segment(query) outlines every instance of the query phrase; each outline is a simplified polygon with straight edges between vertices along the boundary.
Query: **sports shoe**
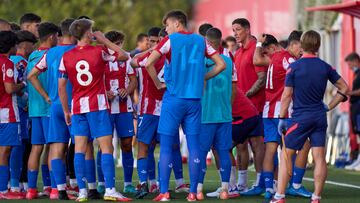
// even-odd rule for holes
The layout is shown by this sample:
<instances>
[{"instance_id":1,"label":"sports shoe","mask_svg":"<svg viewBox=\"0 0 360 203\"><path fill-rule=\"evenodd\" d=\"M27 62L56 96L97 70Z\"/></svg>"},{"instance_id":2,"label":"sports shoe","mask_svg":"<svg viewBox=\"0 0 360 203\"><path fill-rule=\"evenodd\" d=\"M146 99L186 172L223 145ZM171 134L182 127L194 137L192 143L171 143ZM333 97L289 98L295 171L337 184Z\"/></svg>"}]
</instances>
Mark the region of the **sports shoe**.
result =
<instances>
[{"instance_id":1,"label":"sports shoe","mask_svg":"<svg viewBox=\"0 0 360 203\"><path fill-rule=\"evenodd\" d=\"M211 165L212 161L212 159L210 158L208 159L206 159L206 164L207 166Z\"/></svg>"},{"instance_id":2,"label":"sports shoe","mask_svg":"<svg viewBox=\"0 0 360 203\"><path fill-rule=\"evenodd\" d=\"M222 200L226 200L229 199L229 195L228 191L224 190L222 190L219 194L218 198Z\"/></svg>"},{"instance_id":3,"label":"sports shoe","mask_svg":"<svg viewBox=\"0 0 360 203\"><path fill-rule=\"evenodd\" d=\"M145 181L145 183L141 184L135 195L136 199L143 199L149 192L148 185Z\"/></svg>"},{"instance_id":4,"label":"sports shoe","mask_svg":"<svg viewBox=\"0 0 360 203\"><path fill-rule=\"evenodd\" d=\"M231 188L230 189L228 192L228 198L235 198L240 196L239 190L238 190L237 186L235 186Z\"/></svg>"},{"instance_id":5,"label":"sports shoe","mask_svg":"<svg viewBox=\"0 0 360 203\"><path fill-rule=\"evenodd\" d=\"M78 202L87 202L88 201L88 197L87 193L79 193L79 195L76 199L75 201Z\"/></svg>"},{"instance_id":6,"label":"sports shoe","mask_svg":"<svg viewBox=\"0 0 360 203\"><path fill-rule=\"evenodd\" d=\"M310 203L320 203L320 199L315 199L317 200L311 200Z\"/></svg>"},{"instance_id":7,"label":"sports shoe","mask_svg":"<svg viewBox=\"0 0 360 203\"><path fill-rule=\"evenodd\" d=\"M203 193L204 192L198 192L196 195L196 199L200 201L201 201L205 199Z\"/></svg>"},{"instance_id":8,"label":"sports shoe","mask_svg":"<svg viewBox=\"0 0 360 203\"><path fill-rule=\"evenodd\" d=\"M272 199L272 198L274 194L274 193L269 192L271 191L266 191L264 194L264 198L268 200Z\"/></svg>"},{"instance_id":9,"label":"sports shoe","mask_svg":"<svg viewBox=\"0 0 360 203\"><path fill-rule=\"evenodd\" d=\"M248 189L247 185L243 185L239 184L238 183L237 188L239 192L240 193L248 190Z\"/></svg>"},{"instance_id":10,"label":"sports shoe","mask_svg":"<svg viewBox=\"0 0 360 203\"><path fill-rule=\"evenodd\" d=\"M186 158L188 157L182 157L182 163L185 164L186 164L188 159Z\"/></svg>"},{"instance_id":11,"label":"sports shoe","mask_svg":"<svg viewBox=\"0 0 360 203\"><path fill-rule=\"evenodd\" d=\"M360 164L356 165L353 169L353 170L358 171L360 171Z\"/></svg>"},{"instance_id":12,"label":"sports shoe","mask_svg":"<svg viewBox=\"0 0 360 203\"><path fill-rule=\"evenodd\" d=\"M50 195L50 200L58 200L59 198L59 191L56 189L52 189Z\"/></svg>"},{"instance_id":13,"label":"sports shoe","mask_svg":"<svg viewBox=\"0 0 360 203\"><path fill-rule=\"evenodd\" d=\"M35 189L29 188L26 194L26 199L30 200L38 198L38 194L37 189Z\"/></svg>"},{"instance_id":14,"label":"sports shoe","mask_svg":"<svg viewBox=\"0 0 360 203\"><path fill-rule=\"evenodd\" d=\"M312 193L306 190L304 186L302 186L298 189L295 189L292 185L290 186L286 189L286 193L287 195L296 196L302 197L309 198L312 196Z\"/></svg>"},{"instance_id":15,"label":"sports shoe","mask_svg":"<svg viewBox=\"0 0 360 203\"><path fill-rule=\"evenodd\" d=\"M102 198L106 201L113 201L128 202L132 200L133 199L128 198L124 196L120 193L115 190L115 188L111 189L110 191L106 191L104 195L104 198Z\"/></svg>"},{"instance_id":16,"label":"sports shoe","mask_svg":"<svg viewBox=\"0 0 360 203\"><path fill-rule=\"evenodd\" d=\"M221 192L222 188L220 186L216 191L209 193L206 194L207 197L213 197L211 198L215 197L218 197L220 192Z\"/></svg>"},{"instance_id":17,"label":"sports shoe","mask_svg":"<svg viewBox=\"0 0 360 203\"><path fill-rule=\"evenodd\" d=\"M171 193L167 192L163 194L161 193L156 197L153 199L153 201L158 202L170 201L170 194Z\"/></svg>"},{"instance_id":18,"label":"sports shoe","mask_svg":"<svg viewBox=\"0 0 360 203\"><path fill-rule=\"evenodd\" d=\"M66 188L67 193L73 195L78 195L79 191L79 190L78 186L74 187L68 186Z\"/></svg>"},{"instance_id":19,"label":"sports shoe","mask_svg":"<svg viewBox=\"0 0 360 203\"><path fill-rule=\"evenodd\" d=\"M98 185L97 187L97 191L101 194L103 195L105 192L105 186L103 185Z\"/></svg>"},{"instance_id":20,"label":"sports shoe","mask_svg":"<svg viewBox=\"0 0 360 203\"><path fill-rule=\"evenodd\" d=\"M194 193L189 193L186 199L187 199L188 202L192 202L197 201L196 194Z\"/></svg>"},{"instance_id":21,"label":"sports shoe","mask_svg":"<svg viewBox=\"0 0 360 203\"><path fill-rule=\"evenodd\" d=\"M136 188L132 185L127 185L126 187L125 185L123 192L126 193L136 193L137 192Z\"/></svg>"},{"instance_id":22,"label":"sports shoe","mask_svg":"<svg viewBox=\"0 0 360 203\"><path fill-rule=\"evenodd\" d=\"M177 187L176 186L175 193L189 193L190 187L190 185L188 184L183 184L181 185Z\"/></svg>"},{"instance_id":23,"label":"sports shoe","mask_svg":"<svg viewBox=\"0 0 360 203\"><path fill-rule=\"evenodd\" d=\"M352 163L352 164L345 166L345 169L348 170L354 170L356 166L360 165L360 157L358 158L353 162Z\"/></svg>"},{"instance_id":24,"label":"sports shoe","mask_svg":"<svg viewBox=\"0 0 360 203\"><path fill-rule=\"evenodd\" d=\"M159 188L157 184L152 184L150 187L150 188L149 192L152 193L158 193L159 192Z\"/></svg>"},{"instance_id":25,"label":"sports shoe","mask_svg":"<svg viewBox=\"0 0 360 203\"><path fill-rule=\"evenodd\" d=\"M274 198L268 203L286 203L285 198L280 199L276 199Z\"/></svg>"},{"instance_id":26,"label":"sports shoe","mask_svg":"<svg viewBox=\"0 0 360 203\"><path fill-rule=\"evenodd\" d=\"M51 187L44 187L43 191L38 193L38 196L41 197L49 197L52 189Z\"/></svg>"},{"instance_id":27,"label":"sports shoe","mask_svg":"<svg viewBox=\"0 0 360 203\"><path fill-rule=\"evenodd\" d=\"M20 192L16 192L8 191L9 192L1 193L0 194L0 199L13 200L17 200L24 199L23 193L22 195Z\"/></svg>"},{"instance_id":28,"label":"sports shoe","mask_svg":"<svg viewBox=\"0 0 360 203\"><path fill-rule=\"evenodd\" d=\"M98 189L92 189L88 191L88 199L95 200L97 200L102 199L102 195L96 190Z\"/></svg>"},{"instance_id":29,"label":"sports shoe","mask_svg":"<svg viewBox=\"0 0 360 203\"><path fill-rule=\"evenodd\" d=\"M252 188L246 191L239 193L243 196L256 196L260 195L265 192L265 189L258 186L253 186Z\"/></svg>"}]
</instances>

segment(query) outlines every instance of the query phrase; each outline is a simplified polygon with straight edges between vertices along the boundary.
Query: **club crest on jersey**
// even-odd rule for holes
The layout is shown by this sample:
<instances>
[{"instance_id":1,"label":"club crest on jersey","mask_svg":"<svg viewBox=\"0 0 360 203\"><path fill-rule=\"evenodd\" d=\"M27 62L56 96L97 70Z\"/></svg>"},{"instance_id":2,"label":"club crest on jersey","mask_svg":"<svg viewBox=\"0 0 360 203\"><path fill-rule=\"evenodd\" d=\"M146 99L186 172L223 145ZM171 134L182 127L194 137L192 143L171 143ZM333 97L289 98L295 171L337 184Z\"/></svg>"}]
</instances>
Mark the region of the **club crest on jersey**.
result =
<instances>
[{"instance_id":1,"label":"club crest on jersey","mask_svg":"<svg viewBox=\"0 0 360 203\"><path fill-rule=\"evenodd\" d=\"M8 69L6 72L6 75L11 78L12 77L14 76L14 73L12 69Z\"/></svg>"}]
</instances>

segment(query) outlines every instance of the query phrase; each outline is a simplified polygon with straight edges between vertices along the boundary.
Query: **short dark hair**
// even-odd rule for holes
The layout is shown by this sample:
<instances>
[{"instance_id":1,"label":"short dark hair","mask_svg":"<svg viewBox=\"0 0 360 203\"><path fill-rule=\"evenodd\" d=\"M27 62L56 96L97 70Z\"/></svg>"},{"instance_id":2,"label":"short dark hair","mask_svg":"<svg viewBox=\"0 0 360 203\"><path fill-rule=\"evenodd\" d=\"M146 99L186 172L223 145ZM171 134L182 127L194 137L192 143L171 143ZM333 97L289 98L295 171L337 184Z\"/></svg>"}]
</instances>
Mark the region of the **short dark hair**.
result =
<instances>
[{"instance_id":1,"label":"short dark hair","mask_svg":"<svg viewBox=\"0 0 360 203\"><path fill-rule=\"evenodd\" d=\"M301 37L303 33L302 31L294 30L290 33L290 34L287 41L288 41L288 45L289 44L294 41L300 42L301 41Z\"/></svg>"},{"instance_id":2,"label":"short dark hair","mask_svg":"<svg viewBox=\"0 0 360 203\"><path fill-rule=\"evenodd\" d=\"M278 41L273 35L269 34L263 34L263 35L265 38L264 42L262 43L262 47L266 47L273 44L276 45L278 45Z\"/></svg>"},{"instance_id":3,"label":"short dark hair","mask_svg":"<svg viewBox=\"0 0 360 203\"><path fill-rule=\"evenodd\" d=\"M0 31L0 52L1 54L5 54L8 53L11 49L11 48L15 46L17 42L17 37L15 33L11 31Z\"/></svg>"},{"instance_id":4,"label":"short dark hair","mask_svg":"<svg viewBox=\"0 0 360 203\"><path fill-rule=\"evenodd\" d=\"M148 34L149 37L152 36L158 37L159 35L160 30L161 32L161 28L159 27L153 27L149 29Z\"/></svg>"},{"instance_id":5,"label":"short dark hair","mask_svg":"<svg viewBox=\"0 0 360 203\"><path fill-rule=\"evenodd\" d=\"M44 22L40 24L38 28L39 37L40 41L45 41L49 36L54 34L58 34L60 29L58 26L53 23L49 22Z\"/></svg>"},{"instance_id":6,"label":"short dark hair","mask_svg":"<svg viewBox=\"0 0 360 203\"><path fill-rule=\"evenodd\" d=\"M81 40L85 33L89 30L90 30L93 25L93 21L86 19L80 19L76 20L71 24L69 29L72 36L74 36L76 39Z\"/></svg>"},{"instance_id":7,"label":"short dark hair","mask_svg":"<svg viewBox=\"0 0 360 203\"><path fill-rule=\"evenodd\" d=\"M302 35L301 40L301 46L305 52L316 53L317 53L320 47L321 43L321 37L319 33L313 30L309 30Z\"/></svg>"},{"instance_id":8,"label":"short dark hair","mask_svg":"<svg viewBox=\"0 0 360 203\"><path fill-rule=\"evenodd\" d=\"M232 23L232 25L237 24L238 24L242 27L245 28L250 29L250 22L245 18L239 18L235 19Z\"/></svg>"},{"instance_id":9,"label":"short dark hair","mask_svg":"<svg viewBox=\"0 0 360 203\"><path fill-rule=\"evenodd\" d=\"M84 19L91 20L91 18L85 15L81 15L83 16L80 16L76 19Z\"/></svg>"},{"instance_id":10,"label":"short dark hair","mask_svg":"<svg viewBox=\"0 0 360 203\"><path fill-rule=\"evenodd\" d=\"M159 37L164 37L168 35L167 31L166 33L166 28L162 28L159 33Z\"/></svg>"},{"instance_id":11,"label":"short dark hair","mask_svg":"<svg viewBox=\"0 0 360 203\"><path fill-rule=\"evenodd\" d=\"M106 33L105 32L105 37L111 41L111 42L115 42L118 41L123 42L125 38L124 32L123 34L121 31L117 31L113 30L114 31L110 31Z\"/></svg>"},{"instance_id":12,"label":"short dark hair","mask_svg":"<svg viewBox=\"0 0 360 203\"><path fill-rule=\"evenodd\" d=\"M211 28L213 28L213 25L212 25L208 23L203 23L205 24L200 25L198 31L200 35L205 36L206 36L206 32Z\"/></svg>"},{"instance_id":13,"label":"short dark hair","mask_svg":"<svg viewBox=\"0 0 360 203\"><path fill-rule=\"evenodd\" d=\"M210 28L206 33L206 37L210 40L214 40L219 41L222 39L222 31L221 33L220 29L213 27L214 28Z\"/></svg>"},{"instance_id":14,"label":"short dark hair","mask_svg":"<svg viewBox=\"0 0 360 203\"><path fill-rule=\"evenodd\" d=\"M164 16L162 21L164 25L166 24L166 20L170 18L172 18L178 20L183 26L187 26L187 17L185 13L183 11L179 10L172 10L170 11Z\"/></svg>"},{"instance_id":15,"label":"short dark hair","mask_svg":"<svg viewBox=\"0 0 360 203\"><path fill-rule=\"evenodd\" d=\"M60 24L61 35L63 36L64 35L71 35L70 30L70 28L71 24L76 20L72 18L67 18L69 19L64 19Z\"/></svg>"},{"instance_id":16,"label":"short dark hair","mask_svg":"<svg viewBox=\"0 0 360 203\"><path fill-rule=\"evenodd\" d=\"M352 61L356 61L360 62L360 56L355 52L351 52L353 53L348 54L345 59L346 62Z\"/></svg>"},{"instance_id":17,"label":"short dark hair","mask_svg":"<svg viewBox=\"0 0 360 203\"><path fill-rule=\"evenodd\" d=\"M21 28L17 23L13 22L11 22L10 25L12 31L15 32L16 32L21 30Z\"/></svg>"},{"instance_id":18,"label":"short dark hair","mask_svg":"<svg viewBox=\"0 0 360 203\"><path fill-rule=\"evenodd\" d=\"M279 43L279 45L285 49L287 48L289 43L288 42L287 40L280 40Z\"/></svg>"},{"instance_id":19,"label":"short dark hair","mask_svg":"<svg viewBox=\"0 0 360 203\"><path fill-rule=\"evenodd\" d=\"M225 42L232 41L230 42L235 42L236 44L236 41L235 37L231 36L229 36L225 38Z\"/></svg>"},{"instance_id":20,"label":"short dark hair","mask_svg":"<svg viewBox=\"0 0 360 203\"><path fill-rule=\"evenodd\" d=\"M135 42L141 42L143 39L148 37L148 35L144 33L141 33L137 35L137 41Z\"/></svg>"},{"instance_id":21,"label":"short dark hair","mask_svg":"<svg viewBox=\"0 0 360 203\"><path fill-rule=\"evenodd\" d=\"M18 38L17 43L26 42L30 42L34 44L37 43L37 39L36 36L32 33L28 31L22 30L17 32L16 31L17 40Z\"/></svg>"},{"instance_id":22,"label":"short dark hair","mask_svg":"<svg viewBox=\"0 0 360 203\"><path fill-rule=\"evenodd\" d=\"M41 21L41 17L33 13L27 13L23 15L20 19L20 25L21 25L25 23L40 23Z\"/></svg>"}]
</instances>

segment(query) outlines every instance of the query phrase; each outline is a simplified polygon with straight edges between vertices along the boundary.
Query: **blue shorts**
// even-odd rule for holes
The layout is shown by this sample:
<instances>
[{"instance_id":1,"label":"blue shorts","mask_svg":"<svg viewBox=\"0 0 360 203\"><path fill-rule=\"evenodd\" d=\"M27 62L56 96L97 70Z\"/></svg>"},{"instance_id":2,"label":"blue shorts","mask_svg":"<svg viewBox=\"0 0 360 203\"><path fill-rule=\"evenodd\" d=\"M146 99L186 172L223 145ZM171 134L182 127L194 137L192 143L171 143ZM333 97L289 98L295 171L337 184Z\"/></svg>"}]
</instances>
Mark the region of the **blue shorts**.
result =
<instances>
[{"instance_id":1,"label":"blue shorts","mask_svg":"<svg viewBox=\"0 0 360 203\"><path fill-rule=\"evenodd\" d=\"M125 113L111 114L110 117L112 124L113 127L115 127L118 137L119 138L123 138L130 137L134 136L134 128L133 117L133 113L129 112L131 113Z\"/></svg>"},{"instance_id":2,"label":"blue shorts","mask_svg":"<svg viewBox=\"0 0 360 203\"><path fill-rule=\"evenodd\" d=\"M279 144L281 144L281 136L278 132L278 128L279 120L278 118L263 118L264 130L264 142L266 143L271 142L275 142ZM290 119L286 119L288 126L291 126L291 121Z\"/></svg>"},{"instance_id":3,"label":"blue shorts","mask_svg":"<svg viewBox=\"0 0 360 203\"><path fill-rule=\"evenodd\" d=\"M232 124L231 122L227 122L225 123L215 123L201 124L201 131L199 139L200 141L200 149L203 151L208 151L210 150L212 146L214 146L216 150L230 150L232 146Z\"/></svg>"},{"instance_id":4,"label":"blue shorts","mask_svg":"<svg viewBox=\"0 0 360 203\"><path fill-rule=\"evenodd\" d=\"M21 133L20 132L21 139L29 139L29 121L28 112L25 111L21 108L19 108L20 121Z\"/></svg>"},{"instance_id":5,"label":"blue shorts","mask_svg":"<svg viewBox=\"0 0 360 203\"><path fill-rule=\"evenodd\" d=\"M235 117L233 118L232 127L232 138L234 145L246 143L245 142L247 139L252 137L263 136L263 125L261 116L258 115L244 120L240 117Z\"/></svg>"},{"instance_id":6,"label":"blue shorts","mask_svg":"<svg viewBox=\"0 0 360 203\"><path fill-rule=\"evenodd\" d=\"M159 116L152 115L148 114L144 114L143 116L139 116L138 119L137 133L137 137L138 141L148 145L151 144L152 141L158 138L158 134L157 131L159 120Z\"/></svg>"},{"instance_id":7,"label":"blue shorts","mask_svg":"<svg viewBox=\"0 0 360 203\"><path fill-rule=\"evenodd\" d=\"M64 115L63 110L61 104L52 104L50 108L50 115L49 128L48 143L68 143L70 138L71 138L70 133L70 127L66 124Z\"/></svg>"},{"instance_id":8,"label":"blue shorts","mask_svg":"<svg viewBox=\"0 0 360 203\"><path fill-rule=\"evenodd\" d=\"M312 147L325 147L326 140L327 120L325 112L324 115L315 115L311 117L292 118L292 125L288 129L286 134L285 139L286 148L297 150L301 150L304 144L309 137L310 143Z\"/></svg>"},{"instance_id":9,"label":"blue shorts","mask_svg":"<svg viewBox=\"0 0 360 203\"><path fill-rule=\"evenodd\" d=\"M79 114L72 115L71 121L72 123L71 129L71 133L75 136L86 136L90 139L92 138L96 138L109 135L112 135L112 127L110 117L108 110L103 110L101 111L91 112L87 113Z\"/></svg>"},{"instance_id":10,"label":"blue shorts","mask_svg":"<svg viewBox=\"0 0 360 203\"><path fill-rule=\"evenodd\" d=\"M21 146L20 125L19 123L1 123L0 126L0 146Z\"/></svg>"},{"instance_id":11,"label":"blue shorts","mask_svg":"<svg viewBox=\"0 0 360 203\"><path fill-rule=\"evenodd\" d=\"M31 144L39 145L43 145L47 143L49 128L49 117L43 116L45 117L32 117L31 120Z\"/></svg>"},{"instance_id":12,"label":"blue shorts","mask_svg":"<svg viewBox=\"0 0 360 203\"><path fill-rule=\"evenodd\" d=\"M198 136L200 134L201 126L201 99L184 99L178 98L170 94L166 91L164 95L158 129L158 133L173 136L178 135L180 125L182 125L185 134L189 136L193 136L194 135Z\"/></svg>"}]
</instances>

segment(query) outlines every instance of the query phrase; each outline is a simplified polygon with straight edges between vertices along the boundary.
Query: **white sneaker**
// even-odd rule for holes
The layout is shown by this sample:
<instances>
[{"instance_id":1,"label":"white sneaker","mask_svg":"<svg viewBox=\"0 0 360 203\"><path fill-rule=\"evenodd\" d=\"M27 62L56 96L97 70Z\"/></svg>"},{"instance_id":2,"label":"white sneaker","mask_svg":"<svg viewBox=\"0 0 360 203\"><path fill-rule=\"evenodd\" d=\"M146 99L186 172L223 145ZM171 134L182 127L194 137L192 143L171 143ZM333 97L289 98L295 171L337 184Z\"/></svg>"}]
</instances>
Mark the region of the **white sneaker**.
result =
<instances>
[{"instance_id":1,"label":"white sneaker","mask_svg":"<svg viewBox=\"0 0 360 203\"><path fill-rule=\"evenodd\" d=\"M248 189L247 185L242 185L238 184L237 187L239 192L243 192L248 190Z\"/></svg>"},{"instance_id":2,"label":"white sneaker","mask_svg":"<svg viewBox=\"0 0 360 203\"><path fill-rule=\"evenodd\" d=\"M360 171L360 164L356 165L353 169L353 170L358 171Z\"/></svg>"},{"instance_id":3,"label":"white sneaker","mask_svg":"<svg viewBox=\"0 0 360 203\"><path fill-rule=\"evenodd\" d=\"M79 192L79 196L77 197L75 201L78 202L87 202L88 200L88 196L87 192Z\"/></svg>"},{"instance_id":4,"label":"white sneaker","mask_svg":"<svg viewBox=\"0 0 360 203\"><path fill-rule=\"evenodd\" d=\"M209 193L206 194L207 197L218 197L220 193L222 190L222 189L220 186L216 191Z\"/></svg>"},{"instance_id":5,"label":"white sneaker","mask_svg":"<svg viewBox=\"0 0 360 203\"><path fill-rule=\"evenodd\" d=\"M110 190L106 190L105 195L104 193L104 198L102 198L106 201L119 201L124 202L131 201L131 199L124 196L120 193L115 190L115 188L114 188Z\"/></svg>"},{"instance_id":6,"label":"white sneaker","mask_svg":"<svg viewBox=\"0 0 360 203\"><path fill-rule=\"evenodd\" d=\"M360 156L358 159L357 157L357 161L356 159L352 164L345 166L345 169L348 170L354 170L356 166L357 167L359 164L360 166Z\"/></svg>"}]
</instances>

